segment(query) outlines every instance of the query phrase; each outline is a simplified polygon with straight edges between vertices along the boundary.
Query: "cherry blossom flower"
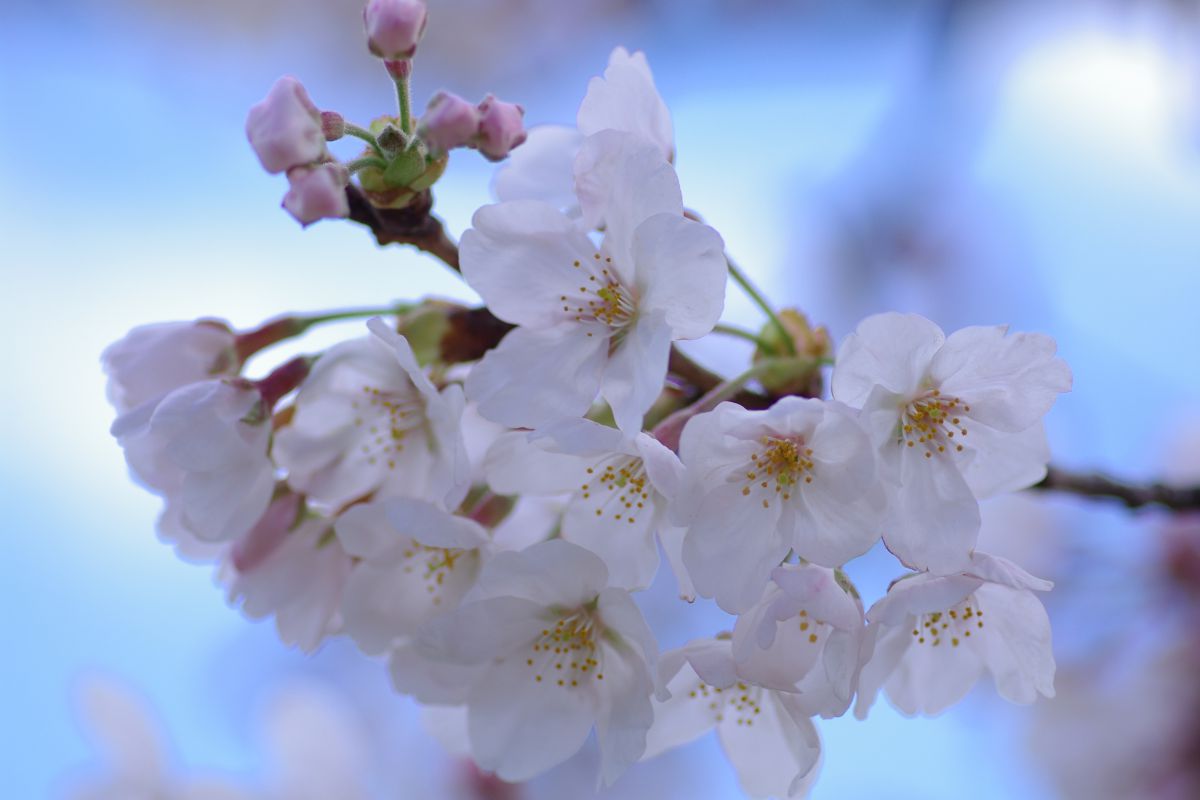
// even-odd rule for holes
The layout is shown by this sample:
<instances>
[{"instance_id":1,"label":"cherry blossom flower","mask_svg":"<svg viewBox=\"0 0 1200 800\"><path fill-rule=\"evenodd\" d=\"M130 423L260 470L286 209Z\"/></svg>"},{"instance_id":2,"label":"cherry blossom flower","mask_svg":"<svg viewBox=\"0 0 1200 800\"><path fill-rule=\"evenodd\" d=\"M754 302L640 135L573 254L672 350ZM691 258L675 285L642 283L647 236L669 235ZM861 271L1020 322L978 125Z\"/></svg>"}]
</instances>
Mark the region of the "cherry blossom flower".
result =
<instances>
[{"instance_id":1,"label":"cherry blossom flower","mask_svg":"<svg viewBox=\"0 0 1200 800\"><path fill-rule=\"evenodd\" d=\"M325 517L305 516L299 495L286 494L274 501L253 529L233 545L222 568L220 581L228 585L228 598L231 605L239 604L247 616L258 620L273 615L280 638L285 644L294 645L307 652L315 651L327 636L340 632L342 626L341 607L344 592L355 563L333 536L333 522Z\"/></svg>"},{"instance_id":2,"label":"cherry blossom flower","mask_svg":"<svg viewBox=\"0 0 1200 800\"><path fill-rule=\"evenodd\" d=\"M1050 454L1041 420L1061 392L1069 391L1072 375L1064 362L1054 356L1055 342L1045 335L1022 333L1007 335L1007 327L968 327L946 337L935 324L917 315L886 313L866 318L842 344L832 378L832 394L836 399L862 409L862 419L880 453L883 473L891 490L885 543L908 567L948 574L966 568L981 523L977 500L1032 485L1043 477Z\"/></svg>"},{"instance_id":3,"label":"cherry blossom flower","mask_svg":"<svg viewBox=\"0 0 1200 800\"><path fill-rule=\"evenodd\" d=\"M739 676L771 689L797 693L789 702L806 715L819 715L828 718L840 716L848 709L858 681L859 657L865 631L865 623L861 601L840 584L833 570L819 566L787 564L776 568L760 602L738 618L733 633L733 652Z\"/></svg>"},{"instance_id":4,"label":"cherry blossom flower","mask_svg":"<svg viewBox=\"0 0 1200 800\"><path fill-rule=\"evenodd\" d=\"M464 404L461 388L453 384L439 392L422 371L406 339L390 329L382 320L374 319L368 323L372 336L340 343L322 356L298 392L291 422L276 433L273 455L288 474L288 484L312 501L336 510L374 493L444 500L448 507L456 507L465 493L470 474L459 425Z\"/></svg>"},{"instance_id":5,"label":"cherry blossom flower","mask_svg":"<svg viewBox=\"0 0 1200 800\"><path fill-rule=\"evenodd\" d=\"M156 323L135 327L122 338L108 346L101 355L102 366L108 377L107 394L110 402L121 415L178 388L208 379L236 373L239 361L236 350L236 336L226 323L218 320L203 320Z\"/></svg>"},{"instance_id":6,"label":"cherry blossom flower","mask_svg":"<svg viewBox=\"0 0 1200 800\"><path fill-rule=\"evenodd\" d=\"M765 688L739 677L728 638L694 640L682 648L664 653L659 666L660 680L665 683L669 698L654 700L654 722L648 734L644 760L692 741L715 728L722 747L735 770L742 790L752 797L793 797L806 795L815 778L820 757L820 740L813 722L799 704L799 695Z\"/></svg>"},{"instance_id":7,"label":"cherry blossom flower","mask_svg":"<svg viewBox=\"0 0 1200 800\"><path fill-rule=\"evenodd\" d=\"M487 482L496 491L506 494L569 495L561 525L561 537L591 550L605 561L611 585L632 590L646 589L654 579L659 563L656 533L677 576L681 597L694 600L694 592L681 560L683 530L668 521L668 497L675 492L682 478L682 466L676 455L646 432L630 437L613 428L579 418L546 428L531 441L530 433L515 431L500 438L489 452L486 467Z\"/></svg>"},{"instance_id":8,"label":"cherry blossom flower","mask_svg":"<svg viewBox=\"0 0 1200 800\"><path fill-rule=\"evenodd\" d=\"M412 58L424 33L427 22L427 6L423 0L369 0L363 11L364 26L368 39L368 48L373 55L388 60Z\"/></svg>"},{"instance_id":9,"label":"cherry blossom flower","mask_svg":"<svg viewBox=\"0 0 1200 800\"><path fill-rule=\"evenodd\" d=\"M166 395L158 402L150 401L118 417L110 430L122 447L131 472L148 488L165 496L177 511L179 521L200 539L211 541L229 541L248 531L266 510L275 486L274 466L266 455L270 431L262 394L247 381L208 380L188 385Z\"/></svg>"},{"instance_id":10,"label":"cherry blossom flower","mask_svg":"<svg viewBox=\"0 0 1200 800\"><path fill-rule=\"evenodd\" d=\"M599 391L609 403L619 427L632 434L640 430L642 416L661 392L671 340L696 338L710 331L723 310L726 268L721 237L711 228L684 218L678 181L671 166L651 147L632 148L607 137L593 144L610 154L612 182L604 217L608 228L599 248L559 210L540 201L512 201L481 208L461 241L462 274L498 317L518 326L470 372L466 389L484 416L514 427L534 427L585 414Z\"/></svg>"},{"instance_id":11,"label":"cherry blossom flower","mask_svg":"<svg viewBox=\"0 0 1200 800\"><path fill-rule=\"evenodd\" d=\"M295 167L320 161L327 153L321 114L300 82L291 76L283 76L276 81L265 99L251 108L246 119L246 134L264 169L271 174L285 172Z\"/></svg>"},{"instance_id":12,"label":"cherry blossom flower","mask_svg":"<svg viewBox=\"0 0 1200 800\"><path fill-rule=\"evenodd\" d=\"M350 176L344 166L333 161L320 164L299 166L289 169L287 173L290 187L284 198L282 205L301 225L307 226L321 219L348 217L349 206L345 191Z\"/></svg>"},{"instance_id":13,"label":"cherry blossom flower","mask_svg":"<svg viewBox=\"0 0 1200 800\"><path fill-rule=\"evenodd\" d=\"M867 614L869 623L855 714L864 719L881 687L885 690L891 703L906 715L937 715L961 699L985 672L990 673L1001 696L1014 703L1029 704L1039 695L1054 697L1054 661L1049 620L1042 604L1032 592L1050 590L1052 583L1033 577L1005 559L975 552L968 569L957 575L916 574L893 582L886 596L874 604Z\"/></svg>"},{"instance_id":14,"label":"cherry blossom flower","mask_svg":"<svg viewBox=\"0 0 1200 800\"><path fill-rule=\"evenodd\" d=\"M651 717L652 667L657 652L653 636L628 592L607 586L607 569L597 556L570 542L551 540L517 552L499 553L484 566L476 586L457 610L428 622L414 645L394 652L391 672L398 688L425 702L467 705L470 748L479 766L510 782L527 779L563 761L579 750L594 726L601 751L601 780L606 786L642 754Z\"/></svg>"},{"instance_id":15,"label":"cherry blossom flower","mask_svg":"<svg viewBox=\"0 0 1200 800\"><path fill-rule=\"evenodd\" d=\"M346 588L344 602L345 630L366 654L381 654L398 640L416 634L421 625L436 616L455 610L463 596L473 587L489 540L488 531L475 521L450 514L433 504L407 498L393 497L354 506L339 517L336 528L338 540L349 554L359 560Z\"/></svg>"},{"instance_id":16,"label":"cherry blossom flower","mask_svg":"<svg viewBox=\"0 0 1200 800\"><path fill-rule=\"evenodd\" d=\"M585 138L607 130L630 133L654 147L669 161L673 160L674 148L673 128L669 111L657 90L645 55L640 52L630 54L623 46L613 49L603 77L593 78L578 113L576 128L556 125L536 126L529 130L527 140L496 175L494 189L499 200L537 199L565 209L576 205L573 187L575 159Z\"/></svg>"},{"instance_id":17,"label":"cherry blossom flower","mask_svg":"<svg viewBox=\"0 0 1200 800\"><path fill-rule=\"evenodd\" d=\"M693 417L683 430L679 453L687 473L674 512L679 522L688 526L683 548L683 559L700 595L712 597L730 614L745 611L758 601L771 574L791 549L803 559L825 566L836 567L867 551L880 537L884 500L873 448L852 412L842 404L787 396L765 411L748 411L730 402Z\"/></svg>"}]
</instances>

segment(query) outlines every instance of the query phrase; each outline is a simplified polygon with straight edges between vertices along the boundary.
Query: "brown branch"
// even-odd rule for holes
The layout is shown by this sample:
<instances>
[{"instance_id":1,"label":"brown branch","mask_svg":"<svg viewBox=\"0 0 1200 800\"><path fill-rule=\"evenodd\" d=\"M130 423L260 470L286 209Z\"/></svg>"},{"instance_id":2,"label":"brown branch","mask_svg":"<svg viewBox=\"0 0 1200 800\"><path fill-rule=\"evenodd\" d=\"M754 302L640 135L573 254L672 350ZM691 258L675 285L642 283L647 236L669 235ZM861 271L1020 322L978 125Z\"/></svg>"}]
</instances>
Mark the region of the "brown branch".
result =
<instances>
[{"instance_id":1,"label":"brown branch","mask_svg":"<svg viewBox=\"0 0 1200 800\"><path fill-rule=\"evenodd\" d=\"M394 243L411 245L438 258L455 271L459 271L459 258L457 245L446 232L440 219L432 214L432 193L427 190L418 195L410 205L402 209L382 209L371 204L360 189L353 184L346 187L346 192L350 210L349 219L369 228L380 246Z\"/></svg>"},{"instance_id":2,"label":"brown branch","mask_svg":"<svg viewBox=\"0 0 1200 800\"><path fill-rule=\"evenodd\" d=\"M1200 486L1174 487L1158 482L1140 485L1123 483L1102 475L1074 473L1055 467L1050 467L1045 478L1032 488L1073 494L1087 497L1106 498L1118 501L1133 510L1151 505L1160 505L1175 512L1200 511Z\"/></svg>"}]
</instances>

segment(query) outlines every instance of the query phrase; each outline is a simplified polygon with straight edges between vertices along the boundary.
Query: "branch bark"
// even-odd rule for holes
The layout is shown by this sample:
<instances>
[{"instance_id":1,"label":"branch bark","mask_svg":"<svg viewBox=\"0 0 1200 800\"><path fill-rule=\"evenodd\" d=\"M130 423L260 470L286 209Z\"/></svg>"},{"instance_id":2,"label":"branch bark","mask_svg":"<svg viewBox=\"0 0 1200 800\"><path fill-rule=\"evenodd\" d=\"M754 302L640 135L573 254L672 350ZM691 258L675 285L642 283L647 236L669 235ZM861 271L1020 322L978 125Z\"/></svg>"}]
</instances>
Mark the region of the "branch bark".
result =
<instances>
[{"instance_id":1,"label":"branch bark","mask_svg":"<svg viewBox=\"0 0 1200 800\"><path fill-rule=\"evenodd\" d=\"M1200 511L1200 486L1182 487L1169 486L1159 482L1147 484L1127 484L1097 473L1076 473L1051 466L1044 479L1032 488L1039 490L1060 492L1087 497L1106 498L1117 501L1131 509L1137 509L1152 505L1158 505L1177 512Z\"/></svg>"},{"instance_id":2,"label":"branch bark","mask_svg":"<svg viewBox=\"0 0 1200 800\"><path fill-rule=\"evenodd\" d=\"M385 245L396 243L411 245L438 258L455 271L459 271L459 257L457 244L445 231L442 221L432 213L433 197L429 190L424 191L405 209L380 209L371 204L356 185L347 185L346 192L350 210L349 219L370 229L378 244Z\"/></svg>"}]
</instances>

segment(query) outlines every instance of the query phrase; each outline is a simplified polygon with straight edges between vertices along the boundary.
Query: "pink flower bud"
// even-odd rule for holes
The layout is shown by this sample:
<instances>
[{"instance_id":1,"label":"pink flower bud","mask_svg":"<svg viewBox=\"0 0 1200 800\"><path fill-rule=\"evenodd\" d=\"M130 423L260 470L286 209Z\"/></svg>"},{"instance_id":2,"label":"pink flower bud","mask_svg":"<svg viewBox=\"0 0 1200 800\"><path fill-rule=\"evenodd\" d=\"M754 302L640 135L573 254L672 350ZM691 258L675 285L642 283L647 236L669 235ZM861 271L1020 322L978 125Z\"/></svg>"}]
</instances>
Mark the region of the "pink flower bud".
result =
<instances>
[{"instance_id":1,"label":"pink flower bud","mask_svg":"<svg viewBox=\"0 0 1200 800\"><path fill-rule=\"evenodd\" d=\"M341 218L350 215L345 190L350 175L342 164L330 162L311 166L300 166L287 171L290 188L283 200L283 207L304 226L324 218Z\"/></svg>"},{"instance_id":2,"label":"pink flower bud","mask_svg":"<svg viewBox=\"0 0 1200 800\"><path fill-rule=\"evenodd\" d=\"M320 159L326 152L320 112L312 102L302 84L290 75L277 80L265 99L250 109L246 122L246 135L266 172L274 174Z\"/></svg>"},{"instance_id":3,"label":"pink flower bud","mask_svg":"<svg viewBox=\"0 0 1200 800\"><path fill-rule=\"evenodd\" d=\"M345 121L342 115L333 111L323 111L321 114L322 131L326 141L334 141L342 138L345 134Z\"/></svg>"},{"instance_id":4,"label":"pink flower bud","mask_svg":"<svg viewBox=\"0 0 1200 800\"><path fill-rule=\"evenodd\" d=\"M479 106L480 120L476 144L480 152L490 160L497 161L507 157L511 150L525 141L526 133L523 124L524 111L521 106L497 100L494 96L488 95Z\"/></svg>"},{"instance_id":5,"label":"pink flower bud","mask_svg":"<svg viewBox=\"0 0 1200 800\"><path fill-rule=\"evenodd\" d=\"M478 109L468 101L451 93L440 91L430 99L425 115L420 119L418 130L420 137L432 150L443 153L455 148L467 145L480 130L481 116Z\"/></svg>"},{"instance_id":6,"label":"pink flower bud","mask_svg":"<svg viewBox=\"0 0 1200 800\"><path fill-rule=\"evenodd\" d=\"M427 20L427 9L424 0L370 0L363 11L365 29L368 37L368 46L371 53L381 58L392 60L411 58L424 32Z\"/></svg>"}]
</instances>

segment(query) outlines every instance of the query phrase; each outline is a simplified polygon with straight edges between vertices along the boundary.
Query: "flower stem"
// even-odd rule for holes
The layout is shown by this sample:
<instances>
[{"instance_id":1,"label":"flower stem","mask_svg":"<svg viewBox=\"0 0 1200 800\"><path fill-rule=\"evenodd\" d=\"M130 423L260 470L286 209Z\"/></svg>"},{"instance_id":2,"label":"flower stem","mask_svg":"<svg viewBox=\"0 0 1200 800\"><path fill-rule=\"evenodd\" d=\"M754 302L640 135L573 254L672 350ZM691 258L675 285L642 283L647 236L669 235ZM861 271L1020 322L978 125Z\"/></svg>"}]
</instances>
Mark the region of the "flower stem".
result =
<instances>
[{"instance_id":1,"label":"flower stem","mask_svg":"<svg viewBox=\"0 0 1200 800\"><path fill-rule=\"evenodd\" d=\"M653 429L652 435L670 449L677 451L682 430L690 419L700 413L710 410L718 404L735 396L749 382L769 371L780 368L795 367L799 369L810 369L815 363L814 359L787 357L763 359L742 373L719 384L691 405L672 414Z\"/></svg>"},{"instance_id":2,"label":"flower stem","mask_svg":"<svg viewBox=\"0 0 1200 800\"><path fill-rule=\"evenodd\" d=\"M411 108L411 94L409 77L405 75L395 79L399 111L399 118L401 130L406 134L411 134L413 130L413 124Z\"/></svg>"},{"instance_id":3,"label":"flower stem","mask_svg":"<svg viewBox=\"0 0 1200 800\"><path fill-rule=\"evenodd\" d=\"M727 254L726 259L729 272L734 281L740 286L747 295L766 315L781 337L789 354L796 355L795 343L780 319L768 301L736 263Z\"/></svg>"},{"instance_id":4,"label":"flower stem","mask_svg":"<svg viewBox=\"0 0 1200 800\"><path fill-rule=\"evenodd\" d=\"M267 322L255 329L238 335L236 341L236 349L239 360L243 363L258 352L281 341L301 335L314 325L330 322L368 317L403 314L412 307L403 303L385 307L338 310L311 315L287 315Z\"/></svg>"},{"instance_id":5,"label":"flower stem","mask_svg":"<svg viewBox=\"0 0 1200 800\"><path fill-rule=\"evenodd\" d=\"M771 348L770 345L757 335L750 331L739 327L722 323L719 323L712 328L714 333L740 338L755 344L757 347L765 352L769 352Z\"/></svg>"},{"instance_id":6,"label":"flower stem","mask_svg":"<svg viewBox=\"0 0 1200 800\"><path fill-rule=\"evenodd\" d=\"M373 156L365 156L349 162L345 165L349 173L352 175L364 169L372 167L382 170L387 168L387 163L381 158Z\"/></svg>"},{"instance_id":7,"label":"flower stem","mask_svg":"<svg viewBox=\"0 0 1200 800\"><path fill-rule=\"evenodd\" d=\"M345 134L351 136L358 138L368 143L376 153L382 158L384 154L377 141L376 137L368 130L348 122L345 122Z\"/></svg>"}]
</instances>

